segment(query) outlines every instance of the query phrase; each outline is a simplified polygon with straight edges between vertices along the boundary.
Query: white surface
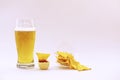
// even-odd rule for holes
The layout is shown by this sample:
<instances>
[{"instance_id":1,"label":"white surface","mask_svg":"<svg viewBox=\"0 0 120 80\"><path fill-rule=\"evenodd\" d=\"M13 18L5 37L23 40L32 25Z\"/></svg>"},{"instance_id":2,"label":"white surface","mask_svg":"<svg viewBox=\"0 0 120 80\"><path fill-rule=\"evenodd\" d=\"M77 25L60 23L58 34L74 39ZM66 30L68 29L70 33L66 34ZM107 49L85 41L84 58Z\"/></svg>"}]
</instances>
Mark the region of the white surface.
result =
<instances>
[{"instance_id":1,"label":"white surface","mask_svg":"<svg viewBox=\"0 0 120 80\"><path fill-rule=\"evenodd\" d=\"M120 62L120 1L118 0L18 0L20 1L14 0L0 0L0 37L1 35L0 42L0 80L31 80L35 79L40 80L38 79L52 80L56 79L67 80L102 80L120 80L119 73L120 75L120 68L119 70L120 65L119 60ZM47 71L42 71L38 70L36 56L35 54L35 61L36 67L32 70L25 70L17 69L16 66L17 55L16 50L14 37L14 33L15 23L17 18L31 18L35 20L35 22L37 33L36 38L35 53L38 51L51 53L50 61L51 63L50 69ZM72 52L75 57L83 64L87 65L92 68L92 69L93 70L80 72L72 70L67 70L59 69L55 57L54 52L58 51L56 50L62 50L70 52Z\"/></svg>"},{"instance_id":2,"label":"white surface","mask_svg":"<svg viewBox=\"0 0 120 80\"><path fill-rule=\"evenodd\" d=\"M87 65L92 68L92 70L86 71L80 71L80 72L75 70L71 70L59 68L59 65L55 62L54 57L50 57L53 59L50 60L51 66L50 64L49 70L43 71L44 70L39 70L38 67L37 62L35 68L30 70L18 69L17 69L13 60L9 60L9 64L6 60L4 64L5 65L2 65L0 70L1 76L0 74L1 78L0 80L22 80L20 79L24 80L28 79L29 80L38 79L36 80L43 79L47 80L54 79L64 80L68 79L71 80L75 79L78 80L76 79L89 80L105 80L109 79L110 80L115 80L113 79L119 80L119 76L120 72L119 67L120 67L119 62L120 59L118 55L112 54L114 55L108 54L109 55L104 54L98 55L92 54L88 54L88 56L84 55L80 56L83 58L80 59L82 63L86 64ZM53 56L52 54L51 56Z\"/></svg>"}]
</instances>

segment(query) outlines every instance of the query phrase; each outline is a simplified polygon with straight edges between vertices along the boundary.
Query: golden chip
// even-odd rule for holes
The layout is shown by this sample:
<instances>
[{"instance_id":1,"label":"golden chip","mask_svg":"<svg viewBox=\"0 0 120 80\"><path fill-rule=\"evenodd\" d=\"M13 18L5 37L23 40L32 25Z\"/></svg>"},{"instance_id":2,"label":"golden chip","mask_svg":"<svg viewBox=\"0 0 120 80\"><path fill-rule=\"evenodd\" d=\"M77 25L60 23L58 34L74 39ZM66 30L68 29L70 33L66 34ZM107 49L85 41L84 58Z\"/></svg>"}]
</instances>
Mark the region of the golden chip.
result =
<instances>
[{"instance_id":1,"label":"golden chip","mask_svg":"<svg viewBox=\"0 0 120 80\"><path fill-rule=\"evenodd\" d=\"M77 61L75 60L73 55L67 52L65 52L57 51L57 55L59 55L55 58L57 58L57 62L61 64L62 65L67 66L72 69L75 69L81 71L85 70L89 70L92 69L87 67L83 65L82 65Z\"/></svg>"},{"instance_id":2,"label":"golden chip","mask_svg":"<svg viewBox=\"0 0 120 80\"><path fill-rule=\"evenodd\" d=\"M38 52L36 53L39 60L47 60L50 55L51 54L46 53L42 53Z\"/></svg>"}]
</instances>

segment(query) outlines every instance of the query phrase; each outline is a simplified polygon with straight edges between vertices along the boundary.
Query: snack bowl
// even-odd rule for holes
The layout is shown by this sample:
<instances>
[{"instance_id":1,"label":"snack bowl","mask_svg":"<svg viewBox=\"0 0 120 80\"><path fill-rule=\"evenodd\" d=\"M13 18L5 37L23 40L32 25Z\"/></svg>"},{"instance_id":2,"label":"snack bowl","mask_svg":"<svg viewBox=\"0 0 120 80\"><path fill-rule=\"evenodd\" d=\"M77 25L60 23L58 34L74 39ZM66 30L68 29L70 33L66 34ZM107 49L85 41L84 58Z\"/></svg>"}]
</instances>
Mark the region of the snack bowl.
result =
<instances>
[{"instance_id":1,"label":"snack bowl","mask_svg":"<svg viewBox=\"0 0 120 80\"><path fill-rule=\"evenodd\" d=\"M49 62L39 62L38 65L39 65L39 69L43 70L47 70L49 66Z\"/></svg>"}]
</instances>

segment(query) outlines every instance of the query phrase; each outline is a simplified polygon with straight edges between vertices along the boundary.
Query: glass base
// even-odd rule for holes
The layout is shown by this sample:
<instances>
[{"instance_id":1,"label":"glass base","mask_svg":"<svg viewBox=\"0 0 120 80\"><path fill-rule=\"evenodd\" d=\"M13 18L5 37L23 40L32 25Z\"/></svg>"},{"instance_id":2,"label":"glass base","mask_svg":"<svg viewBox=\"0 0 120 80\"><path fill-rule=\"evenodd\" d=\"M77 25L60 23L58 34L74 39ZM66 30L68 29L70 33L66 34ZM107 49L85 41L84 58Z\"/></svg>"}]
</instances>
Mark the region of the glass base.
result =
<instances>
[{"instance_id":1,"label":"glass base","mask_svg":"<svg viewBox=\"0 0 120 80\"><path fill-rule=\"evenodd\" d=\"M34 68L34 63L25 64L17 63L17 68L27 69L31 69Z\"/></svg>"}]
</instances>

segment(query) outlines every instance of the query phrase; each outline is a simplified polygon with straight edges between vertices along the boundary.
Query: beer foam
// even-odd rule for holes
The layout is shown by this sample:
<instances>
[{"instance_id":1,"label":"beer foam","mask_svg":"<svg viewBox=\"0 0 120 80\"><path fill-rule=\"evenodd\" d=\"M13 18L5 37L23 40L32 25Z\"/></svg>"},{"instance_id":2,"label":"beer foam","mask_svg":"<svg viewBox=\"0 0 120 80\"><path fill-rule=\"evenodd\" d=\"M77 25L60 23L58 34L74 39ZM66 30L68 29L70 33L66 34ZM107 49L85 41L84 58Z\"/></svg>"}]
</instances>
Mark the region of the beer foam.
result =
<instances>
[{"instance_id":1,"label":"beer foam","mask_svg":"<svg viewBox=\"0 0 120 80\"><path fill-rule=\"evenodd\" d=\"M17 27L16 26L15 31L35 31L35 27L31 27L33 28L29 27L25 28L21 27Z\"/></svg>"}]
</instances>

